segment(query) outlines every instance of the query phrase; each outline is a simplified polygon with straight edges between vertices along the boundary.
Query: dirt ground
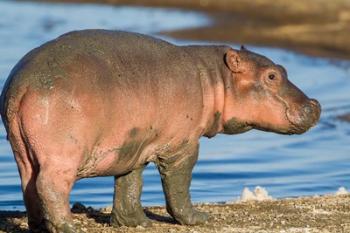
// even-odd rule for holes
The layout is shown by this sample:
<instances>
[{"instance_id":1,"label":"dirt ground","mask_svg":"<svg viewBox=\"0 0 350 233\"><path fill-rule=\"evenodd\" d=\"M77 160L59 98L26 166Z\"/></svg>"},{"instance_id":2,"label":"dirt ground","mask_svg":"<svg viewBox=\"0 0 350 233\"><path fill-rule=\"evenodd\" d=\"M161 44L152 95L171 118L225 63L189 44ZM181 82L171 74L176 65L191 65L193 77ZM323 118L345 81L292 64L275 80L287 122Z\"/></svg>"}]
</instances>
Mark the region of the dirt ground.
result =
<instances>
[{"instance_id":1,"label":"dirt ground","mask_svg":"<svg viewBox=\"0 0 350 233\"><path fill-rule=\"evenodd\" d=\"M204 27L167 32L162 33L178 38L185 39L231 42L243 44L250 43L248 44L264 45L287 48L312 55L321 56L343 58L350 58L350 1L346 0L309 0L311 1L299 0L290 1L282 0L252 0L248 1L244 0L41 0L47 2L53 1L66 2L81 2L114 4L119 5L141 5L155 7L171 7L204 11L213 19L215 23Z\"/></svg>"},{"instance_id":2,"label":"dirt ground","mask_svg":"<svg viewBox=\"0 0 350 233\"><path fill-rule=\"evenodd\" d=\"M119 228L113 228L108 225L111 208L105 208L100 210L96 210L82 206L74 209L74 222L86 232L93 233L111 232L124 233L138 232L149 233L212 233L216 232L221 233L231 232L238 233L272 233L276 232L283 233L312 233L316 232L329 233L350 233L350 195L311 197L256 202L244 202L228 204L203 204L197 205L197 208L210 213L212 217L206 224L199 226L181 226L175 223L166 213L164 207L150 207L145 209L146 214L153 220L153 226L149 228L138 227L134 228L123 227ZM25 214L20 212L0 212L0 232L27 232L27 226Z\"/></svg>"}]
</instances>

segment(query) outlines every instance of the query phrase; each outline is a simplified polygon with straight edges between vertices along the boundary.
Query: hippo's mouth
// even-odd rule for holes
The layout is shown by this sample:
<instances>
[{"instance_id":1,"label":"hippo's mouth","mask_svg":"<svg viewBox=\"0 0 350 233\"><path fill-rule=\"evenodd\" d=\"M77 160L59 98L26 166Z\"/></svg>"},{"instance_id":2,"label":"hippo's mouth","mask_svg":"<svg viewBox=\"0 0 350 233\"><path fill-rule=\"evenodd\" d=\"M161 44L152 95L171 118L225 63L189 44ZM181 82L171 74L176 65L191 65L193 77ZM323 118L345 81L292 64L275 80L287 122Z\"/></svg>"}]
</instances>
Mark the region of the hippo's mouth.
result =
<instances>
[{"instance_id":1,"label":"hippo's mouth","mask_svg":"<svg viewBox=\"0 0 350 233\"><path fill-rule=\"evenodd\" d=\"M254 125L251 126L255 129L264 131L268 132L272 132L285 135L300 134L304 133L305 132L310 128L301 126L298 125L288 118L287 113L288 110L286 110L285 117L286 115L286 120L287 120L289 124L287 128L277 127L272 125L264 126L254 124Z\"/></svg>"},{"instance_id":2,"label":"hippo's mouth","mask_svg":"<svg viewBox=\"0 0 350 233\"><path fill-rule=\"evenodd\" d=\"M291 121L290 119L286 118L289 123L289 124L288 128L279 128L275 126L271 125L263 126L255 124L252 125L253 128L259 130L261 130L267 132L272 132L285 135L300 134L301 134L307 131L308 129L308 127L301 127Z\"/></svg>"},{"instance_id":3,"label":"hippo's mouth","mask_svg":"<svg viewBox=\"0 0 350 233\"><path fill-rule=\"evenodd\" d=\"M273 124L259 125L261 124L250 124L251 127L255 129L260 130L267 132L272 132L285 135L300 134L301 134L307 131L310 127L309 127L305 125L301 125L294 122L291 118L290 109L288 105L284 101L280 101L284 107L284 117L288 123L287 123L285 127L280 126L280 127L277 126Z\"/></svg>"},{"instance_id":4,"label":"hippo's mouth","mask_svg":"<svg viewBox=\"0 0 350 233\"><path fill-rule=\"evenodd\" d=\"M290 125L290 127L287 131L286 134L301 134L307 131L307 130L312 126L308 127L304 125L299 125L293 122L290 118L288 113L288 109L287 108L285 115L286 115L286 119L287 119Z\"/></svg>"}]
</instances>

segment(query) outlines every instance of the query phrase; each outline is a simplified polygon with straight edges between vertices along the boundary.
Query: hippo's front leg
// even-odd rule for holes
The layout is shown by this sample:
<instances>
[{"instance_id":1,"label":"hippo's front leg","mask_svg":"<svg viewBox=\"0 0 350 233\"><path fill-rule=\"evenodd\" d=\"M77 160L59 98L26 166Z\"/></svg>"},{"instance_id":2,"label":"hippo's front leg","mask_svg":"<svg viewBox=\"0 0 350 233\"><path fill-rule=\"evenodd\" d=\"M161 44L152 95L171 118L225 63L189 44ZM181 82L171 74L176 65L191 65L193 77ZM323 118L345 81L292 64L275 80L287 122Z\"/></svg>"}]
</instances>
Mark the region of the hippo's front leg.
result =
<instances>
[{"instance_id":1,"label":"hippo's front leg","mask_svg":"<svg viewBox=\"0 0 350 233\"><path fill-rule=\"evenodd\" d=\"M198 144L192 149L187 148L174 156L167 158L159 158L157 163L159 171L161 175L162 184L166 200L166 207L169 214L178 222L183 225L196 225L201 224L207 221L209 216L207 213L197 211L192 205L189 190L192 177L192 171L198 157Z\"/></svg>"},{"instance_id":2,"label":"hippo's front leg","mask_svg":"<svg viewBox=\"0 0 350 233\"><path fill-rule=\"evenodd\" d=\"M151 222L146 216L141 205L140 199L142 190L142 186L143 182L142 178L142 174L144 167L134 170L127 174L122 176L115 176L115 188L114 201L113 208L111 216L111 225L118 227L123 226L137 227L138 225L146 227L151 225Z\"/></svg>"}]
</instances>

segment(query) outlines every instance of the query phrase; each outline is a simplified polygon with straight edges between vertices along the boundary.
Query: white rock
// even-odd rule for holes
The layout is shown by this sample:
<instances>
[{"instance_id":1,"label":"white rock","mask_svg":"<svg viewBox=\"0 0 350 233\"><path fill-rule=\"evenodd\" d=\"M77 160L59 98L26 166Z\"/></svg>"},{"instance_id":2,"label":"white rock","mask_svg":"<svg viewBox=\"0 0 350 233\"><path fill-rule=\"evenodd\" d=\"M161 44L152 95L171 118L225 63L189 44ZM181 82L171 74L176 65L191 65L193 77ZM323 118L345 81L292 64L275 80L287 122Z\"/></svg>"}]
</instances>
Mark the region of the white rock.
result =
<instances>
[{"instance_id":1,"label":"white rock","mask_svg":"<svg viewBox=\"0 0 350 233\"><path fill-rule=\"evenodd\" d=\"M270 196L265 188L258 186L257 186L254 191L256 198L256 200L261 201L267 200L271 200L274 199Z\"/></svg>"},{"instance_id":2,"label":"white rock","mask_svg":"<svg viewBox=\"0 0 350 233\"><path fill-rule=\"evenodd\" d=\"M240 200L241 202L252 201L261 201L270 200L274 199L270 196L265 188L258 186L256 186L253 193L250 189L246 187L243 190L241 194Z\"/></svg>"},{"instance_id":3,"label":"white rock","mask_svg":"<svg viewBox=\"0 0 350 233\"><path fill-rule=\"evenodd\" d=\"M345 189L347 188L344 187L340 187L336 193L335 194L336 196L341 195L345 195L350 193Z\"/></svg>"},{"instance_id":4,"label":"white rock","mask_svg":"<svg viewBox=\"0 0 350 233\"><path fill-rule=\"evenodd\" d=\"M247 201L251 201L256 200L255 194L254 193L250 191L248 187L245 187L242 192L241 194L240 201L244 202Z\"/></svg>"}]
</instances>

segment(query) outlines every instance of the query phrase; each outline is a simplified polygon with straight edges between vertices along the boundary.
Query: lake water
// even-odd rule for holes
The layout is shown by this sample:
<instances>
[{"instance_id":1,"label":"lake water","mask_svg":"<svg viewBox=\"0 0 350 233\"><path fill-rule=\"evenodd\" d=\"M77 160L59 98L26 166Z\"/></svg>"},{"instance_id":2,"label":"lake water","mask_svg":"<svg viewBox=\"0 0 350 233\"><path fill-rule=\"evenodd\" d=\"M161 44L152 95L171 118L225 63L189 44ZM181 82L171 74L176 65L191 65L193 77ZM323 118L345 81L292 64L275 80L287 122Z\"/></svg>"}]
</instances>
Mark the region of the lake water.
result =
<instances>
[{"instance_id":1,"label":"lake water","mask_svg":"<svg viewBox=\"0 0 350 233\"><path fill-rule=\"evenodd\" d=\"M350 62L342 61L332 61L295 54L285 50L248 46L248 48L263 54L284 65L288 70L290 79L310 96L319 100L323 108L321 120L317 127L302 135L294 136L286 136L256 131L234 136L219 135L210 140L205 138L201 139L200 158L194 170L191 192L194 202L207 202L228 201L237 199L244 187L264 186L273 197L285 197L322 194L335 192L341 185L350 188L350 124L337 120L337 116L350 111ZM2 87L11 69L22 56L33 48L68 31L87 28L102 28L135 31L157 36L158 31L171 30L208 24L212 22L206 16L198 13L174 10L133 7L116 7L97 5L52 4L24 3L8 1L0 1L0 86ZM18 173L9 144L6 140L5 131L1 122L0 133L0 210L24 209ZM99 178L85 179L76 183L71 195L71 202L79 201L86 205L98 207L111 205L113 194L113 177L100 177ZM156 205L164 203L159 176L154 166L150 165L144 172L145 183L142 199L144 205ZM177 44L191 44L195 42L177 40L165 38Z\"/></svg>"}]
</instances>

